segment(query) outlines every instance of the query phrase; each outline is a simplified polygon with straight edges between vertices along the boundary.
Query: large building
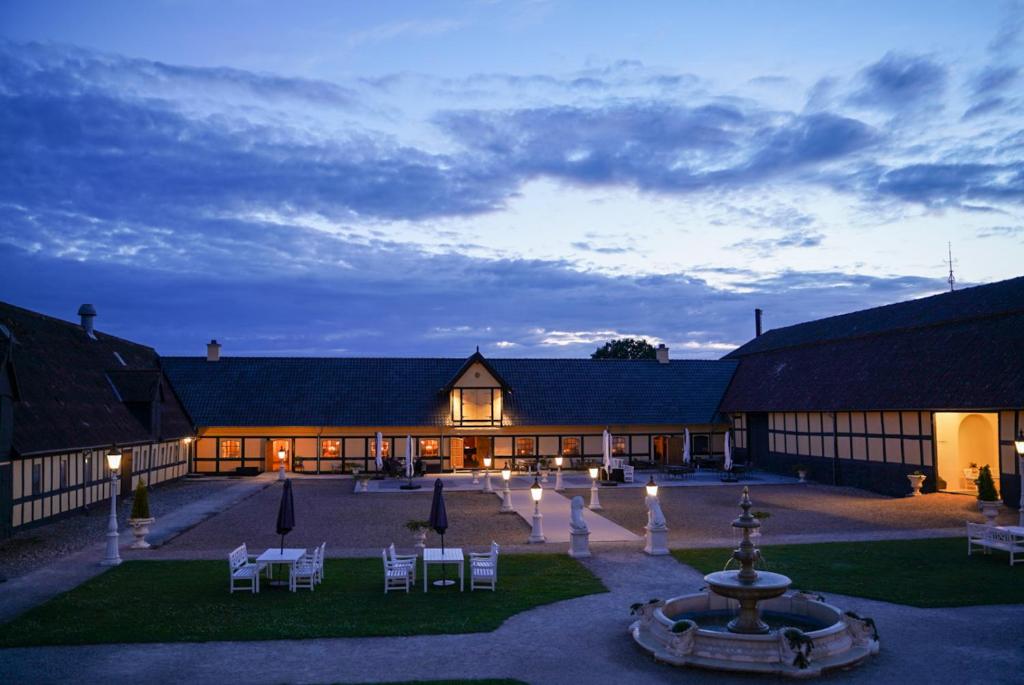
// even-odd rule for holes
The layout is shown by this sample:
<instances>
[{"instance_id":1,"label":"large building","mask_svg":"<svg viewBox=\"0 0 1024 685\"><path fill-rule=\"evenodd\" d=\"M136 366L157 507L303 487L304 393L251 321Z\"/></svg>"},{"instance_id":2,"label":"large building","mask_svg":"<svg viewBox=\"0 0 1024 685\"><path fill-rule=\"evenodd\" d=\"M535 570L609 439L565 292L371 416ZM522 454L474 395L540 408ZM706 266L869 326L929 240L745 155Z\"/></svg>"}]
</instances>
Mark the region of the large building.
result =
<instances>
[{"instance_id":1,"label":"large building","mask_svg":"<svg viewBox=\"0 0 1024 685\"><path fill-rule=\"evenodd\" d=\"M1024 428L1024 277L767 331L725 357L740 363L719 408L732 417L738 452L765 468L787 472L803 465L816 481L861 487L894 496L909 492L906 475L918 471L928 475L924 489L973 492L970 467L989 465L1005 502L1016 507L1020 493L1019 466L1012 439Z\"/></svg>"},{"instance_id":2,"label":"large building","mask_svg":"<svg viewBox=\"0 0 1024 685\"><path fill-rule=\"evenodd\" d=\"M406 436L414 438L414 454L432 471L480 468L488 455L499 468L508 460L561 455L573 463L601 459L603 431L612 433L612 454L634 460L677 463L682 457L684 431L689 429L695 455L722 455L727 424L716 408L736 366L736 361L669 360L667 347L658 350L658 360L526 359L486 359L478 351L466 359L436 358L223 358L214 342L205 358L168 357L163 360L164 369L195 424L198 435L193 468L200 473L232 473L241 468L272 470L282 454L287 469L307 473L340 473L374 468L377 432L382 436L382 457L405 458Z\"/></svg>"},{"instance_id":3,"label":"large building","mask_svg":"<svg viewBox=\"0 0 1024 685\"><path fill-rule=\"evenodd\" d=\"M81 324L74 324L0 302L0 536L109 499L110 476L104 456L115 443L122 450L121 493L128 494L141 478L151 485L182 476L187 470L187 454L192 435L191 424L162 374L155 350L94 330L95 311L90 304L81 306Z\"/></svg>"}]
</instances>

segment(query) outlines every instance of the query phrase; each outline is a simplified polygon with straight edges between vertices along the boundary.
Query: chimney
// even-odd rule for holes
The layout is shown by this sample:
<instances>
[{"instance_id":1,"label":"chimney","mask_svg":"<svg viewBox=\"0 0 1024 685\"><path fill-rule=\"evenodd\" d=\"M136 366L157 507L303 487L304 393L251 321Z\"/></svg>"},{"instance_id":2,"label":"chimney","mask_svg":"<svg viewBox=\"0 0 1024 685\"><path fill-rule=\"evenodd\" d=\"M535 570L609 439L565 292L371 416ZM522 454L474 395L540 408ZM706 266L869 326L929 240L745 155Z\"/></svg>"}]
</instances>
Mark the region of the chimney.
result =
<instances>
[{"instance_id":1,"label":"chimney","mask_svg":"<svg viewBox=\"0 0 1024 685\"><path fill-rule=\"evenodd\" d=\"M221 345L213 338L207 345L207 362L219 362Z\"/></svg>"},{"instance_id":2,"label":"chimney","mask_svg":"<svg viewBox=\"0 0 1024 685\"><path fill-rule=\"evenodd\" d=\"M669 349L664 343L660 343L656 349L656 358L659 364L669 364Z\"/></svg>"},{"instance_id":3,"label":"chimney","mask_svg":"<svg viewBox=\"0 0 1024 685\"><path fill-rule=\"evenodd\" d=\"M762 309L756 307L755 312L755 337L760 337L762 334L762 317L763 313Z\"/></svg>"},{"instance_id":4,"label":"chimney","mask_svg":"<svg viewBox=\"0 0 1024 685\"><path fill-rule=\"evenodd\" d=\"M77 312L81 319L81 326L90 339L96 339L94 331L94 320L97 315L95 307L91 304L82 304Z\"/></svg>"}]
</instances>

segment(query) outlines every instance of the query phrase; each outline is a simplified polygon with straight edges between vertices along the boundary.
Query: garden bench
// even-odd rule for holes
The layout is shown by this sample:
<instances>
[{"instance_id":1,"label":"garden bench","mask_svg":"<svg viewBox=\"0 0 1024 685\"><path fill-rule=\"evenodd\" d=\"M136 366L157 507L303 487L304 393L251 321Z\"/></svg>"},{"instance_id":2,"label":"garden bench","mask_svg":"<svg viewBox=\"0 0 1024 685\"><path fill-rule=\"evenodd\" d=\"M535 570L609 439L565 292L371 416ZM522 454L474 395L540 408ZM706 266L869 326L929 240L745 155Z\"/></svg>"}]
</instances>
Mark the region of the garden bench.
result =
<instances>
[{"instance_id":1,"label":"garden bench","mask_svg":"<svg viewBox=\"0 0 1024 685\"><path fill-rule=\"evenodd\" d=\"M247 551L246 545L244 543L229 554L230 588L230 594L237 590L248 590L254 594L259 592L259 576L264 564L254 563ZM248 585L244 587L236 587L236 583L246 583L247 580Z\"/></svg>"},{"instance_id":2,"label":"garden bench","mask_svg":"<svg viewBox=\"0 0 1024 685\"><path fill-rule=\"evenodd\" d=\"M1014 564L1024 562L1024 559L1015 559L1015 555L1024 555L1024 531L1016 532L999 527L989 525L967 522L968 556L972 554L975 548L981 548L986 555L993 549L1009 553L1009 562L1012 568Z\"/></svg>"},{"instance_id":3,"label":"garden bench","mask_svg":"<svg viewBox=\"0 0 1024 685\"><path fill-rule=\"evenodd\" d=\"M496 592L497 573L497 563L500 546L492 540L490 552L484 553L470 553L471 587L471 591L478 589L490 589Z\"/></svg>"},{"instance_id":4,"label":"garden bench","mask_svg":"<svg viewBox=\"0 0 1024 685\"><path fill-rule=\"evenodd\" d=\"M385 595L389 590L396 589L404 589L408 594L412 582L412 578L414 571L414 565L407 562L396 562L389 560L386 548L382 550L382 557L384 569L384 589Z\"/></svg>"}]
</instances>

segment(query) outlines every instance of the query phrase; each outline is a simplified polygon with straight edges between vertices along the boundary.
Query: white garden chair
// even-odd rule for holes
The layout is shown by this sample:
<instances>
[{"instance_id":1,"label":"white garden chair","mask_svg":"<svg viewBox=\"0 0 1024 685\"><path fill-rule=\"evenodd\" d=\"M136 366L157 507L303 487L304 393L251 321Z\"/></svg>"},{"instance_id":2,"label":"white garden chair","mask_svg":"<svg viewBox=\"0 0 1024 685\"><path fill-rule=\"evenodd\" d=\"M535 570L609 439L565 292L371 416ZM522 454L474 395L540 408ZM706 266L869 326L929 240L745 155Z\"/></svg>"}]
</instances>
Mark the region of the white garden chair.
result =
<instances>
[{"instance_id":1,"label":"white garden chair","mask_svg":"<svg viewBox=\"0 0 1024 685\"><path fill-rule=\"evenodd\" d=\"M498 573L497 563L500 546L492 540L490 552L486 553L470 553L470 560L471 580L470 587L471 591L477 589L490 589L495 592Z\"/></svg>"},{"instance_id":2,"label":"white garden chair","mask_svg":"<svg viewBox=\"0 0 1024 685\"><path fill-rule=\"evenodd\" d=\"M384 589L385 595L389 590L398 589L404 589L408 594L412 581L413 570L415 565L407 562L395 562L390 560L386 549L382 549L382 558L384 569Z\"/></svg>"},{"instance_id":3,"label":"white garden chair","mask_svg":"<svg viewBox=\"0 0 1024 685\"><path fill-rule=\"evenodd\" d=\"M623 464L621 468L622 468L624 476L624 483L633 483L634 481L635 467L627 464Z\"/></svg>"},{"instance_id":4,"label":"white garden chair","mask_svg":"<svg viewBox=\"0 0 1024 685\"><path fill-rule=\"evenodd\" d=\"M397 563L407 563L412 565L412 581L416 583L416 565L419 558L417 554L407 555L401 555L397 554L394 543L391 543L388 548L388 556L391 561Z\"/></svg>"},{"instance_id":5,"label":"white garden chair","mask_svg":"<svg viewBox=\"0 0 1024 685\"><path fill-rule=\"evenodd\" d=\"M230 579L229 590L231 594L237 590L248 590L254 594L259 592L259 575L264 565L252 562L244 543L229 554L229 563ZM247 585L239 587L235 586L247 584Z\"/></svg>"},{"instance_id":6,"label":"white garden chair","mask_svg":"<svg viewBox=\"0 0 1024 685\"><path fill-rule=\"evenodd\" d=\"M317 570L318 577L317 582L322 583L325 576L324 571L326 547L326 543L324 540L319 549L320 552Z\"/></svg>"},{"instance_id":7,"label":"white garden chair","mask_svg":"<svg viewBox=\"0 0 1024 685\"><path fill-rule=\"evenodd\" d=\"M291 590L294 591L300 588L308 588L313 592L318 581L322 552L320 547L315 548L311 558L307 555L297 562L291 571L290 580Z\"/></svg>"}]
</instances>

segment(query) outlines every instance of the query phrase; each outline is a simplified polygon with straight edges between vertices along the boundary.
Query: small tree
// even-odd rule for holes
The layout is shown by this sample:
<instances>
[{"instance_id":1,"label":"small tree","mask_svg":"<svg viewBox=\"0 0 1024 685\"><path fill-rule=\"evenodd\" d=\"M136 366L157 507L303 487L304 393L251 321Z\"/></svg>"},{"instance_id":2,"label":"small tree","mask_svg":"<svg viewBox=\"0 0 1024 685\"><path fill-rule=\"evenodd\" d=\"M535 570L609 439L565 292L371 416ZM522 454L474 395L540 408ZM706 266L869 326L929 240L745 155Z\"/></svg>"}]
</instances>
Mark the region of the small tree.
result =
<instances>
[{"instance_id":1,"label":"small tree","mask_svg":"<svg viewBox=\"0 0 1024 685\"><path fill-rule=\"evenodd\" d=\"M650 343L643 339L625 338L608 341L591 355L592 359L656 359L656 350Z\"/></svg>"},{"instance_id":2,"label":"small tree","mask_svg":"<svg viewBox=\"0 0 1024 685\"><path fill-rule=\"evenodd\" d=\"M135 490L134 495L130 518L135 519L146 519L151 518L148 497L148 489L144 480L140 478L137 486Z\"/></svg>"},{"instance_id":3,"label":"small tree","mask_svg":"<svg viewBox=\"0 0 1024 685\"><path fill-rule=\"evenodd\" d=\"M982 501L989 502L998 501L998 494L991 473L989 465L986 465L980 468L978 477L976 482L978 490L978 499Z\"/></svg>"}]
</instances>

